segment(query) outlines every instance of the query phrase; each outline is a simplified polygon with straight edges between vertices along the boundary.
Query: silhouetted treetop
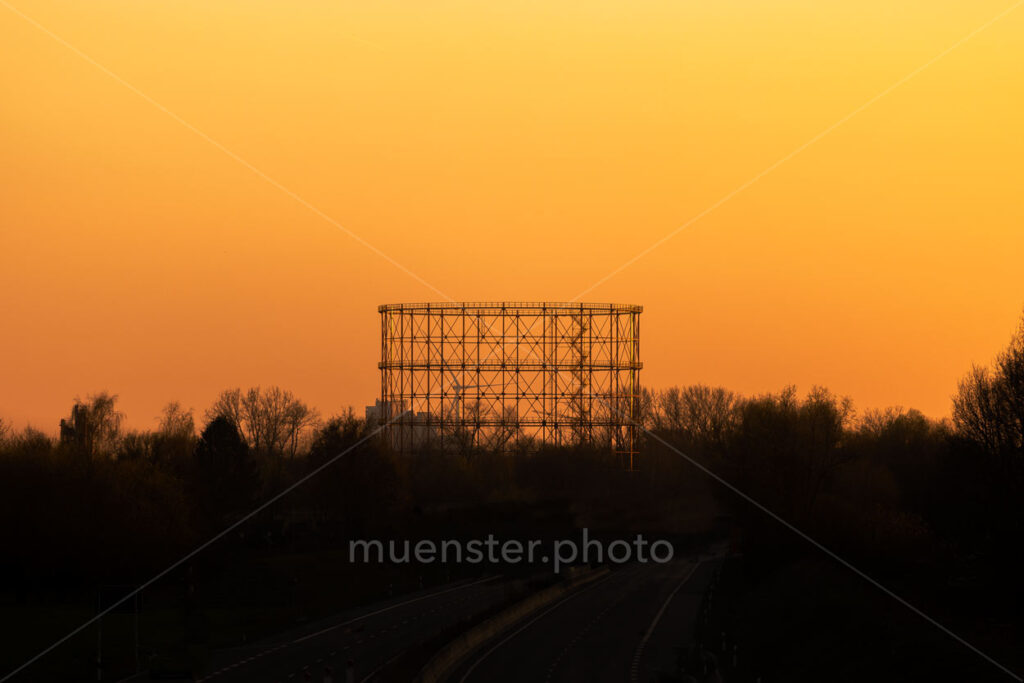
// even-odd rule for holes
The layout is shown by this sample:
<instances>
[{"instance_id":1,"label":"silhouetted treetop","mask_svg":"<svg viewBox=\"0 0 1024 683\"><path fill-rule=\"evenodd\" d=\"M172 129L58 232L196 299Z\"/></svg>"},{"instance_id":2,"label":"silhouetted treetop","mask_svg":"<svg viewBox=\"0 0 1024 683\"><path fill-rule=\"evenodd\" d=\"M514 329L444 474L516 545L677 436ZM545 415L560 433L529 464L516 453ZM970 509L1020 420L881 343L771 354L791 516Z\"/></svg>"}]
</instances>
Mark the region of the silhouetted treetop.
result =
<instances>
[{"instance_id":1,"label":"silhouetted treetop","mask_svg":"<svg viewBox=\"0 0 1024 683\"><path fill-rule=\"evenodd\" d=\"M116 410L117 396L104 392L88 396L84 401L76 397L69 418L60 420L60 440L81 455L88 457L113 454L118 444L123 413Z\"/></svg>"},{"instance_id":2,"label":"silhouetted treetop","mask_svg":"<svg viewBox=\"0 0 1024 683\"><path fill-rule=\"evenodd\" d=\"M319 422L319 414L288 391L275 386L265 389L256 386L244 392L239 388L224 390L206 413L207 421L221 417L236 425L249 447L259 454L295 456L311 428Z\"/></svg>"},{"instance_id":3,"label":"silhouetted treetop","mask_svg":"<svg viewBox=\"0 0 1024 683\"><path fill-rule=\"evenodd\" d=\"M1015 461L1018 470L1024 453L1024 320L1022 320L1008 347L998 355L992 368L974 366L961 382L953 399L953 423L959 435L976 444L990 455Z\"/></svg>"}]
</instances>

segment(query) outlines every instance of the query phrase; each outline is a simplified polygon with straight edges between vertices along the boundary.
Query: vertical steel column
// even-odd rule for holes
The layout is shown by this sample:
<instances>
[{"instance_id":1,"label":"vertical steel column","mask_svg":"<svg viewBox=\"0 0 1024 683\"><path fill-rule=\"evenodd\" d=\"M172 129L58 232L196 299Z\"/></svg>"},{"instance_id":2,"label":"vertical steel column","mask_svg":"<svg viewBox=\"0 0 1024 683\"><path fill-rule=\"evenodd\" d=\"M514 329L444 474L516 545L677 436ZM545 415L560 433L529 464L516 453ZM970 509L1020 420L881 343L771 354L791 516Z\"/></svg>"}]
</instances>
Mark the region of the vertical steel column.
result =
<instances>
[{"instance_id":1,"label":"vertical steel column","mask_svg":"<svg viewBox=\"0 0 1024 683\"><path fill-rule=\"evenodd\" d=\"M520 385L521 374L520 347L525 337L521 325L521 315L517 312L515 316L515 328L516 332L515 355L514 365L515 369L515 389L514 412L514 419L516 427L515 438L515 446L518 452L521 448L524 434L520 422L520 396L521 392Z\"/></svg>"},{"instance_id":2,"label":"vertical steel column","mask_svg":"<svg viewBox=\"0 0 1024 683\"><path fill-rule=\"evenodd\" d=\"M542 439L545 443L550 441L548 404L548 373L547 369L548 325L548 319L546 307L542 307L541 344L541 376L542 390L541 394L542 416L542 422L541 427Z\"/></svg>"},{"instance_id":3,"label":"vertical steel column","mask_svg":"<svg viewBox=\"0 0 1024 683\"><path fill-rule=\"evenodd\" d=\"M445 313L443 308L440 312L440 333L439 348L440 380L439 384L440 388L440 402L439 419L440 445L442 450L444 449L446 440L446 428L448 427L446 418L445 363L445 356L444 345L446 332L445 329Z\"/></svg>"},{"instance_id":4,"label":"vertical steel column","mask_svg":"<svg viewBox=\"0 0 1024 683\"><path fill-rule=\"evenodd\" d=\"M593 396L594 388L593 331L593 310L587 312L588 328L588 359L587 368L588 372L587 381L587 389L586 393L588 397L587 418L587 432L588 438L593 444L594 438L594 429Z\"/></svg>"}]
</instances>

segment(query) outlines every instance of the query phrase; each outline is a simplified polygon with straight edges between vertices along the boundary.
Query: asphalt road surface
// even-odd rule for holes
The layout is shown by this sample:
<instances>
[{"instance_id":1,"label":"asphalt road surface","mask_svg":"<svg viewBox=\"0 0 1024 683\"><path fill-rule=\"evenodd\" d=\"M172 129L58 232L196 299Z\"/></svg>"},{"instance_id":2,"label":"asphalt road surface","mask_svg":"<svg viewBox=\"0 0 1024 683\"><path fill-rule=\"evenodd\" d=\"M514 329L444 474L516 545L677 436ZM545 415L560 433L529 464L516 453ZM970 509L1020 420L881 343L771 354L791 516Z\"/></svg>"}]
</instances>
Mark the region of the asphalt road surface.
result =
<instances>
[{"instance_id":1,"label":"asphalt road surface","mask_svg":"<svg viewBox=\"0 0 1024 683\"><path fill-rule=\"evenodd\" d=\"M391 659L463 619L501 602L506 598L507 587L498 577L473 581L402 597L339 617L335 623L322 623L308 632L279 640L221 651L214 657L211 666L195 680L211 683L265 682L300 683L307 681L345 683L347 663L351 660L355 683L368 678Z\"/></svg>"},{"instance_id":2,"label":"asphalt road surface","mask_svg":"<svg viewBox=\"0 0 1024 683\"><path fill-rule=\"evenodd\" d=\"M500 681L548 681L644 683L657 679L658 672L674 672L679 647L690 642L701 599L718 559L682 560L662 565L654 564L625 566L569 595L485 646L466 662L451 680L476 683Z\"/></svg>"}]
</instances>

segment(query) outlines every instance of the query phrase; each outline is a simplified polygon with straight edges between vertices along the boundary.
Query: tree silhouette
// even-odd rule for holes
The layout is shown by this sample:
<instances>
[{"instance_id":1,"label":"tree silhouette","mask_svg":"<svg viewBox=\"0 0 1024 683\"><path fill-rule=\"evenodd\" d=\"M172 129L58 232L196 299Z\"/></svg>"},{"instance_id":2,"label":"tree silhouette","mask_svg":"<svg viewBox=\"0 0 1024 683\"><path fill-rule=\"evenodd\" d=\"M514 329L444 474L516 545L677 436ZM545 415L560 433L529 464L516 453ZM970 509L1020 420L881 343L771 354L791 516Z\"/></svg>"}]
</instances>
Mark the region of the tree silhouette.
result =
<instances>
[{"instance_id":1,"label":"tree silhouette","mask_svg":"<svg viewBox=\"0 0 1024 683\"><path fill-rule=\"evenodd\" d=\"M183 409L178 401L167 403L164 409L159 426L158 433L163 436L169 438L187 439L195 436L195 429L192 411Z\"/></svg>"},{"instance_id":2,"label":"tree silhouette","mask_svg":"<svg viewBox=\"0 0 1024 683\"><path fill-rule=\"evenodd\" d=\"M76 398L72 408L70 418L60 420L60 434L61 442L67 445L75 452L90 458L96 455L110 455L115 451L120 434L120 426L124 415L116 409L117 396L103 392L86 397L86 401Z\"/></svg>"},{"instance_id":3,"label":"tree silhouette","mask_svg":"<svg viewBox=\"0 0 1024 683\"><path fill-rule=\"evenodd\" d=\"M975 366L960 383L953 401L953 422L955 430L973 464L972 475L980 478L978 487L981 494L975 502L975 514L993 538L1017 538L1024 532L1024 511L1019 503L1024 493L1024 319L1006 349L998 355L992 369ZM1024 561L1024 552L1018 543L994 543L991 550L1000 554L1011 554L1019 561Z\"/></svg>"},{"instance_id":4,"label":"tree silhouette","mask_svg":"<svg viewBox=\"0 0 1024 683\"><path fill-rule=\"evenodd\" d=\"M207 515L219 517L227 513L241 510L250 504L254 497L257 485L257 467L250 454L250 450L235 425L227 417L216 417L205 427L195 447L195 461L197 472L197 486L200 503Z\"/></svg>"},{"instance_id":5,"label":"tree silhouette","mask_svg":"<svg viewBox=\"0 0 1024 683\"><path fill-rule=\"evenodd\" d=\"M295 457L307 432L319 422L319 414L289 392L273 385L265 390L258 387L251 388L244 392L238 388L223 391L205 415L209 421L221 417L235 424L249 447L257 454L274 456L287 455Z\"/></svg>"},{"instance_id":6,"label":"tree silhouette","mask_svg":"<svg viewBox=\"0 0 1024 683\"><path fill-rule=\"evenodd\" d=\"M995 458L1019 461L1024 450L1024 320L1007 348L999 354L992 369L975 366L959 384L958 391L953 400L953 421L959 435L978 445ZM1007 462L1008 469L1013 462Z\"/></svg>"},{"instance_id":7,"label":"tree silhouette","mask_svg":"<svg viewBox=\"0 0 1024 683\"><path fill-rule=\"evenodd\" d=\"M673 387L658 393L652 398L655 408L652 421L656 429L668 430L677 433L691 450L699 448L720 454L724 449L728 436L735 428L738 422L740 401L738 396L727 389L702 385L695 385L682 388Z\"/></svg>"}]
</instances>

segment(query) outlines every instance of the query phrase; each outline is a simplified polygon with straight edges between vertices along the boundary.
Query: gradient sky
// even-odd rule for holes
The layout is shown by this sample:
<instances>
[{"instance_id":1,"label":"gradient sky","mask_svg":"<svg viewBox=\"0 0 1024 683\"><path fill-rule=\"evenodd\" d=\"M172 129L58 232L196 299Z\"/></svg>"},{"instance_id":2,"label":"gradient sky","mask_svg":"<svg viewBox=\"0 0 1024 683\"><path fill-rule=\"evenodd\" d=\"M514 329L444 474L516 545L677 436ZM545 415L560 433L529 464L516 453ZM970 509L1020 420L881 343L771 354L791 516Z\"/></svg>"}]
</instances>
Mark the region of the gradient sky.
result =
<instances>
[{"instance_id":1,"label":"gradient sky","mask_svg":"<svg viewBox=\"0 0 1024 683\"><path fill-rule=\"evenodd\" d=\"M104 389L118 394L132 427L149 427L169 399L202 412L223 387L280 384L327 413L372 402L378 391L379 303L441 298L16 13L10 4L456 300L568 300L1007 8L1010 0L940 1L504 2L353 2L297 0L0 1L0 417L52 431L74 397ZM592 292L585 300L642 303L642 382L655 387L702 382L750 393L823 383L864 408L903 404L943 417L958 380L973 362L987 362L1008 340L1024 304L1024 8L1013 11Z\"/></svg>"}]
</instances>

